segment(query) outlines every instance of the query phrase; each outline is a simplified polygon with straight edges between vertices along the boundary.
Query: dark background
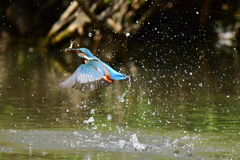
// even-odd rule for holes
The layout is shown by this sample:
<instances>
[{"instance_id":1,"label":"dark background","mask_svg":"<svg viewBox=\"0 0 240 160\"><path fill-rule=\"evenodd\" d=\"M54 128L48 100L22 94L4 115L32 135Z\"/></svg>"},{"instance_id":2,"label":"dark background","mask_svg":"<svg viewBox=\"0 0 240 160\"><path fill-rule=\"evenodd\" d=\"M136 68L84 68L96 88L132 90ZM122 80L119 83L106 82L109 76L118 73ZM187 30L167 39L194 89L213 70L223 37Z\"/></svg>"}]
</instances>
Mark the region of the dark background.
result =
<instances>
[{"instance_id":1,"label":"dark background","mask_svg":"<svg viewBox=\"0 0 240 160\"><path fill-rule=\"evenodd\" d=\"M191 64L191 59L195 59L202 55L198 54L199 49L204 50L204 58L210 61L208 65L219 63L211 61L220 61L226 57L233 57L232 53L229 54L229 49L239 50L239 31L240 3L236 0L184 0L174 0L170 1L162 0L154 1L146 1L138 10L134 16L137 20L146 10L153 8L153 12L147 18L144 22L140 24L138 31L127 38L126 51L129 54L127 59L119 58L118 61L127 61L133 59L143 59L150 56L150 61L154 61L157 58L172 59L174 63L178 63L178 59L187 60ZM104 42L113 40L120 44L126 43L121 34L110 31L103 22L102 27L93 23L84 25L84 32L81 36L78 32L74 32L54 43L46 40L47 35L54 23L56 23L61 15L72 2L68 0L57 1L55 0L44 1L36 0L24 0L6 1L1 1L0 12L1 16L0 20L1 26L0 34L1 52L12 46L12 41L22 39L27 40L36 46L49 49L60 48L69 45L69 39L79 39L79 45L89 44L85 47L93 46L96 42L87 44L88 33L100 28L102 37L109 37L101 42L104 47ZM97 10L95 14L99 13L107 7L114 4L112 0L99 1L103 7ZM231 45L220 43L221 36L228 32L233 35L229 38L224 39L231 41ZM119 52L120 57L124 57L124 52L116 47L111 49ZM131 6L134 1L129 1L129 6L128 10L131 10ZM213 48L218 49L213 53L207 51ZM97 1L83 1L87 4L90 4ZM101 45L94 48L90 48L92 51L102 47ZM137 49L139 54L131 55L131 52L135 52ZM170 50L175 50L174 53Z\"/></svg>"}]
</instances>

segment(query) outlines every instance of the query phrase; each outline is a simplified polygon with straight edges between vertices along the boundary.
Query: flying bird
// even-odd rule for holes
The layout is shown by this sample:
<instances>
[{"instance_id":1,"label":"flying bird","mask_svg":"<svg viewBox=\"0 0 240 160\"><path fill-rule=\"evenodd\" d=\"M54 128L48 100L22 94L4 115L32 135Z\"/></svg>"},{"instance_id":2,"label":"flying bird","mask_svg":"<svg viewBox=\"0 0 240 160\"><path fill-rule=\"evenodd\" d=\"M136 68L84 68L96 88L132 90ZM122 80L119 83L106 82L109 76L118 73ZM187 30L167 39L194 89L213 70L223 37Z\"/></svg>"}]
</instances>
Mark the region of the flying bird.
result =
<instances>
[{"instance_id":1,"label":"flying bird","mask_svg":"<svg viewBox=\"0 0 240 160\"><path fill-rule=\"evenodd\" d=\"M70 87L81 90L86 90L90 91L107 86L113 83L114 80L123 80L127 78L124 74L118 72L96 57L86 48L72 48L72 43L69 48L65 48L65 52L74 53L75 53L80 57L85 59L85 64L81 64L72 75L63 82L59 84L59 86L65 88Z\"/></svg>"}]
</instances>

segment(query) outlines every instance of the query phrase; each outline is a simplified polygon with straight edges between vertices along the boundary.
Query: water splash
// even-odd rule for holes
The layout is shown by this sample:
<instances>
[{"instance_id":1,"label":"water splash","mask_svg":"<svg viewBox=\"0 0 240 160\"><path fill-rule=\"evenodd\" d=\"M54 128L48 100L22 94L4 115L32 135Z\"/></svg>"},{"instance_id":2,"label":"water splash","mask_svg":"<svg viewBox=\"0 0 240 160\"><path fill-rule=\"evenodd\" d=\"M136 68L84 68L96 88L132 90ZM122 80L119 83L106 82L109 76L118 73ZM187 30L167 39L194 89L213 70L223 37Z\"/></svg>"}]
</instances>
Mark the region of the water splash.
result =
<instances>
[{"instance_id":1,"label":"water splash","mask_svg":"<svg viewBox=\"0 0 240 160\"><path fill-rule=\"evenodd\" d=\"M125 101L124 98L127 92L129 92L131 85L131 77L130 76L126 76L127 79L128 77L128 89L122 94L123 95L118 97L119 101L120 102L124 102Z\"/></svg>"},{"instance_id":2,"label":"water splash","mask_svg":"<svg viewBox=\"0 0 240 160\"><path fill-rule=\"evenodd\" d=\"M130 136L130 141L132 144L134 148L132 148L136 151L143 151L147 149L149 147L145 144L143 144L139 142L136 134L135 133Z\"/></svg>"}]
</instances>

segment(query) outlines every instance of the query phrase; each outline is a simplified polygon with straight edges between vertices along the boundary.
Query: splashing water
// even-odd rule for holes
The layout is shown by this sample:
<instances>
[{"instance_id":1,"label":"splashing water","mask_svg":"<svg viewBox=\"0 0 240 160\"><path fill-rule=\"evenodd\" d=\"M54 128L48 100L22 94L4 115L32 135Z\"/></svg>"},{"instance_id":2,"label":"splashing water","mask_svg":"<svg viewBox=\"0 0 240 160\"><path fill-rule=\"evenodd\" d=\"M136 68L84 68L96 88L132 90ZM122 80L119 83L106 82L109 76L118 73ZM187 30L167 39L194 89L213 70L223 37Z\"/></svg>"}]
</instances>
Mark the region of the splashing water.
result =
<instances>
[{"instance_id":1,"label":"splashing water","mask_svg":"<svg viewBox=\"0 0 240 160\"><path fill-rule=\"evenodd\" d=\"M127 79L128 77L128 89L122 94L123 95L118 97L119 101L119 102L123 102L126 100L123 99L125 96L127 92L129 92L131 85L131 80L130 76L126 76Z\"/></svg>"}]
</instances>

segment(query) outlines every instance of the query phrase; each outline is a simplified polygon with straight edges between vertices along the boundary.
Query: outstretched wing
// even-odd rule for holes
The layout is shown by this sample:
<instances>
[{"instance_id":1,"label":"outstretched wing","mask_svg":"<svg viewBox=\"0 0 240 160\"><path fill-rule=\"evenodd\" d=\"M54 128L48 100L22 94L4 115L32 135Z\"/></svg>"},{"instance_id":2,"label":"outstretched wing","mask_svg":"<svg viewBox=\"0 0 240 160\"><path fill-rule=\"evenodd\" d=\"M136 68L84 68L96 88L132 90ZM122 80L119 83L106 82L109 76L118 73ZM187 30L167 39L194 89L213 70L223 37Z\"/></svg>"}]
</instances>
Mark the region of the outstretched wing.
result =
<instances>
[{"instance_id":1,"label":"outstretched wing","mask_svg":"<svg viewBox=\"0 0 240 160\"><path fill-rule=\"evenodd\" d=\"M71 87L76 89L85 90L94 90L102 87L107 86L111 84L112 83L103 79L103 78L105 74L105 71L101 70L96 66L93 64L99 62L91 62L93 63L84 64L80 65L76 71L67 79L63 82L59 84L59 86L64 88Z\"/></svg>"}]
</instances>

